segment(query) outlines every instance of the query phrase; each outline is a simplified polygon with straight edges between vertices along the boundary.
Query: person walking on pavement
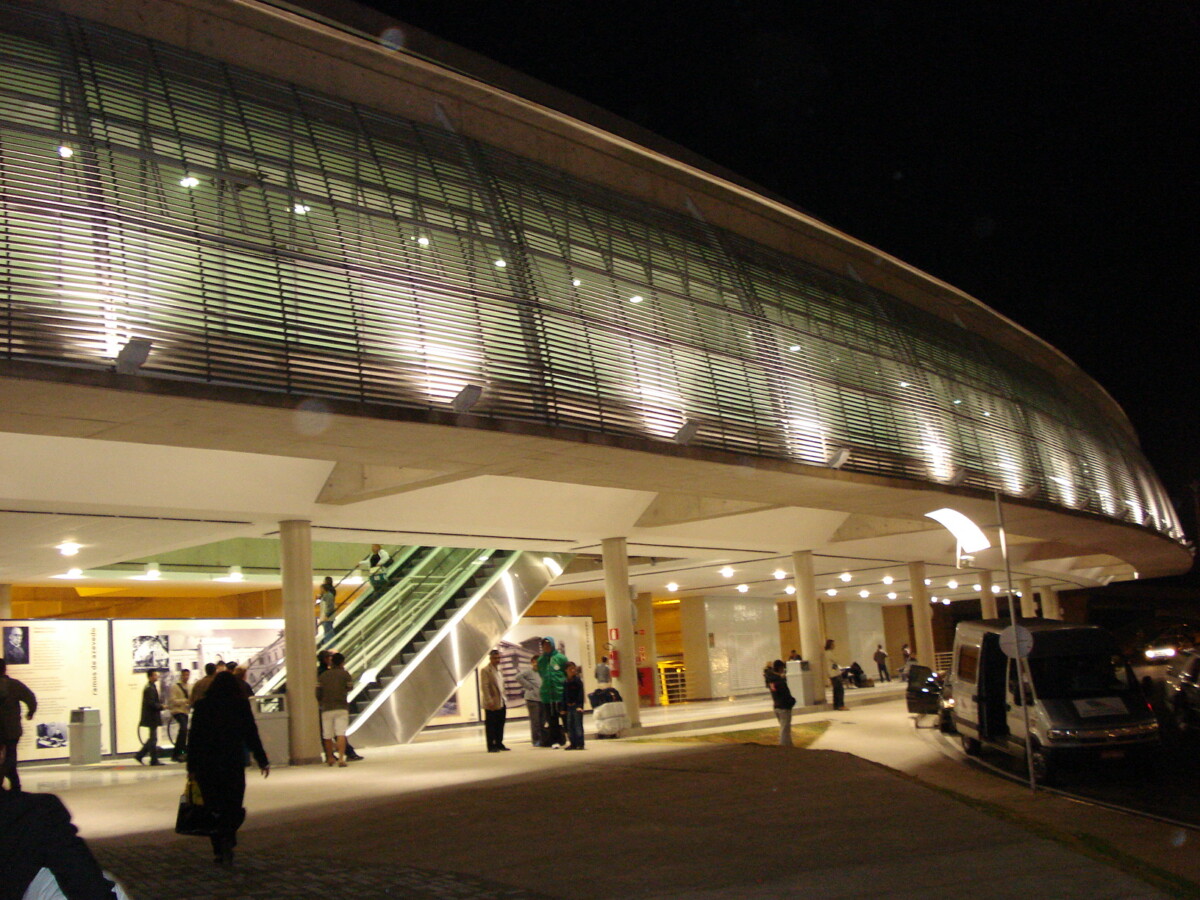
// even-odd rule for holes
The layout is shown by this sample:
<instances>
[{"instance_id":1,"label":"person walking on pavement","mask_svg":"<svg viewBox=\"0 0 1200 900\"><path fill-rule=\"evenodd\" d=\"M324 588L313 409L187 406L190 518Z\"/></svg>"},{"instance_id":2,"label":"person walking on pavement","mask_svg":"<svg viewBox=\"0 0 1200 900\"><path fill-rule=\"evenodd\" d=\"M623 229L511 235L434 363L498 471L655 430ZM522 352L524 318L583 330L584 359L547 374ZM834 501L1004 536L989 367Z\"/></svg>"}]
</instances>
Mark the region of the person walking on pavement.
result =
<instances>
[{"instance_id":1,"label":"person walking on pavement","mask_svg":"<svg viewBox=\"0 0 1200 900\"><path fill-rule=\"evenodd\" d=\"M22 682L7 675L7 665L5 659L0 659L0 743L6 752L0 767L0 788L7 779L9 791L21 791L21 785L17 767L17 749L19 740L23 732L21 721L21 703L26 705L26 720L32 720L38 706L35 694Z\"/></svg>"},{"instance_id":2,"label":"person walking on pavement","mask_svg":"<svg viewBox=\"0 0 1200 900\"><path fill-rule=\"evenodd\" d=\"M150 760L149 765L154 766L163 765L158 758L158 729L161 724L162 703L158 685L160 670L152 669L147 672L147 683L143 691L139 725L148 729L148 738L134 757L139 764L144 764L143 760L148 756Z\"/></svg>"},{"instance_id":3,"label":"person walking on pavement","mask_svg":"<svg viewBox=\"0 0 1200 900\"><path fill-rule=\"evenodd\" d=\"M489 652L489 662L481 674L480 684L485 720L485 739L488 752L497 752L510 750L503 743L504 730L506 718L506 704L503 674L500 668L501 655L499 650L494 649Z\"/></svg>"},{"instance_id":4,"label":"person walking on pavement","mask_svg":"<svg viewBox=\"0 0 1200 900\"><path fill-rule=\"evenodd\" d=\"M887 665L888 654L879 644L874 654L873 658L878 668L879 676L881 681L886 682L891 680Z\"/></svg>"},{"instance_id":5,"label":"person walking on pavement","mask_svg":"<svg viewBox=\"0 0 1200 900\"><path fill-rule=\"evenodd\" d=\"M187 770L197 783L204 803L216 818L216 830L210 838L217 865L232 865L237 832L245 817L243 805L245 790L245 750L250 751L264 778L269 776L270 768L249 703L243 695L236 678L231 672L217 673L204 697L194 703L187 756Z\"/></svg>"},{"instance_id":6,"label":"person walking on pavement","mask_svg":"<svg viewBox=\"0 0 1200 900\"><path fill-rule=\"evenodd\" d=\"M543 715L540 690L541 686L541 678L537 670L538 661L539 657L535 655L530 659L530 668L521 670L517 676L517 681L523 690L525 703L529 718L531 741L533 747L543 747Z\"/></svg>"},{"instance_id":7,"label":"person walking on pavement","mask_svg":"<svg viewBox=\"0 0 1200 900\"><path fill-rule=\"evenodd\" d=\"M543 738L545 743L553 749L561 749L564 742L562 714L563 688L566 676L565 670L567 662L565 655L557 651L554 639L546 636L541 642L541 654L538 659L538 671L542 681L541 690L541 698L543 709L544 731Z\"/></svg>"},{"instance_id":8,"label":"person walking on pavement","mask_svg":"<svg viewBox=\"0 0 1200 900\"><path fill-rule=\"evenodd\" d=\"M189 716L191 706L190 687L190 669L184 668L179 673L179 677L170 687L168 703L168 709L176 725L176 737L171 759L175 762L182 762L185 756L187 743Z\"/></svg>"},{"instance_id":9,"label":"person walking on pavement","mask_svg":"<svg viewBox=\"0 0 1200 900\"><path fill-rule=\"evenodd\" d=\"M778 659L764 667L764 681L771 695L775 715L780 727L779 746L793 747L791 726L792 710L796 701L790 691L786 677L786 664Z\"/></svg>"},{"instance_id":10,"label":"person walking on pavement","mask_svg":"<svg viewBox=\"0 0 1200 900\"><path fill-rule=\"evenodd\" d=\"M330 667L319 676L316 692L321 715L321 729L327 765L343 767L347 766L346 753L346 731L349 724L349 706L348 695L354 685L354 680L344 667L345 657L340 653L334 653L330 660Z\"/></svg>"}]
</instances>

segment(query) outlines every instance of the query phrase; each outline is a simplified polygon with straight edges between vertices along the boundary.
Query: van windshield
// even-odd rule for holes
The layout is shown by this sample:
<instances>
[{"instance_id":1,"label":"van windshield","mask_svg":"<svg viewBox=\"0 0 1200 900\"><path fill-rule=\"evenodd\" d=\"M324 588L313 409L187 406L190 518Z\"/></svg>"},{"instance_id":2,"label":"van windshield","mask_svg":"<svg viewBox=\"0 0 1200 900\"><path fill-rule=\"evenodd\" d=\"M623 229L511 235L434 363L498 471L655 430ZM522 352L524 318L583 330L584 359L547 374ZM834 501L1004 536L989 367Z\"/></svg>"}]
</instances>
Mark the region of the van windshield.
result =
<instances>
[{"instance_id":1,"label":"van windshield","mask_svg":"<svg viewBox=\"0 0 1200 900\"><path fill-rule=\"evenodd\" d=\"M1087 654L1034 658L1028 660L1036 694L1041 699L1080 699L1129 693L1132 689L1133 676L1123 657L1106 654Z\"/></svg>"}]
</instances>

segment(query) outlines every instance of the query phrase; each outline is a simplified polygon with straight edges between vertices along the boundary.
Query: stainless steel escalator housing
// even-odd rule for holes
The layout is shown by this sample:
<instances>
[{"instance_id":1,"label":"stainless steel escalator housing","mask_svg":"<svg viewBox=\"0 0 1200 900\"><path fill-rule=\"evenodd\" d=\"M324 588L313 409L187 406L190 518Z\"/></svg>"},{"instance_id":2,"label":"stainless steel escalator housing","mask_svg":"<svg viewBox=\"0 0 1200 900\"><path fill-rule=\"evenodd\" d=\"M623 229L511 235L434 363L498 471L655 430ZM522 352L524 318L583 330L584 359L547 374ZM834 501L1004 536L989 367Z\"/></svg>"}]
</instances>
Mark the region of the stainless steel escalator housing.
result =
<instances>
[{"instance_id":1,"label":"stainless steel escalator housing","mask_svg":"<svg viewBox=\"0 0 1200 900\"><path fill-rule=\"evenodd\" d=\"M349 732L356 747L382 746L409 742L430 720L514 623L518 622L544 588L548 586L571 558L570 554L512 553L430 638L413 659L402 666L384 686L382 691L353 719Z\"/></svg>"}]
</instances>

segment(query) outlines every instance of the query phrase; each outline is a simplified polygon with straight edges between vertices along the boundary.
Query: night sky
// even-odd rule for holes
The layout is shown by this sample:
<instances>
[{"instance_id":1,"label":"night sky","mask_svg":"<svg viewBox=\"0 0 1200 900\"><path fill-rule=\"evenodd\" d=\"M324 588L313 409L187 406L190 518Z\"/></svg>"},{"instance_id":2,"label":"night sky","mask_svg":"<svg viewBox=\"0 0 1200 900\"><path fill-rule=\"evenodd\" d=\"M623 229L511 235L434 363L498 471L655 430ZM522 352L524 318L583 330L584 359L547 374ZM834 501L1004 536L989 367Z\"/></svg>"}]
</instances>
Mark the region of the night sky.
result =
<instances>
[{"instance_id":1,"label":"night sky","mask_svg":"<svg viewBox=\"0 0 1200 900\"><path fill-rule=\"evenodd\" d=\"M1194 299L1199 274L1200 176L1200 2L1059 2L837 0L774 2L653 2L377 0L371 6L577 95L697 152L786 198L803 210L968 292L1062 350L1113 394L1130 417L1194 539L1190 483L1200 478L1200 329Z\"/></svg>"}]
</instances>

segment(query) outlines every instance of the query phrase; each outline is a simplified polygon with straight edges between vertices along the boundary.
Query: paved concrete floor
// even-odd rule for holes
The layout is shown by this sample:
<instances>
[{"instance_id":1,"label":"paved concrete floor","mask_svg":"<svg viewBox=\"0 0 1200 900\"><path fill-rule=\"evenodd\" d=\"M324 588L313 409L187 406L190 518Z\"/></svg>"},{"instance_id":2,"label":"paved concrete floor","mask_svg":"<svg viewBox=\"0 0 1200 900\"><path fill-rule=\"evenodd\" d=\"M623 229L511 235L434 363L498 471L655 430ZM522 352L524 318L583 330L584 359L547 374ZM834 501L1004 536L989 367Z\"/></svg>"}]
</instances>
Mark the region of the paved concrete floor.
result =
<instances>
[{"instance_id":1,"label":"paved concrete floor","mask_svg":"<svg viewBox=\"0 0 1200 900\"><path fill-rule=\"evenodd\" d=\"M590 741L584 754L542 750L512 740L513 753L485 754L478 736L371 751L366 761L341 770L316 767L277 770L268 781L251 778L238 864L231 872L211 866L206 840L176 837L170 830L183 775L175 768L26 769L27 789L58 791L102 861L125 880L136 900L199 898L406 897L877 897L888 895L1015 897L1155 898L1169 895L1025 827L978 810L929 785L975 796L1061 835L1085 835L1198 881L1195 847L1170 828L1057 800L974 772L948 755L945 739L932 729L915 729L899 700L797 718L832 720L818 752L762 747ZM711 704L708 708L736 716L754 712L749 704ZM699 707L689 707L681 728L695 728Z\"/></svg>"}]
</instances>

